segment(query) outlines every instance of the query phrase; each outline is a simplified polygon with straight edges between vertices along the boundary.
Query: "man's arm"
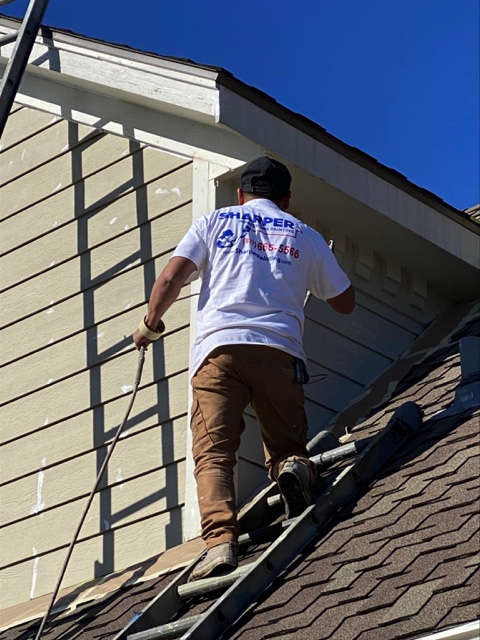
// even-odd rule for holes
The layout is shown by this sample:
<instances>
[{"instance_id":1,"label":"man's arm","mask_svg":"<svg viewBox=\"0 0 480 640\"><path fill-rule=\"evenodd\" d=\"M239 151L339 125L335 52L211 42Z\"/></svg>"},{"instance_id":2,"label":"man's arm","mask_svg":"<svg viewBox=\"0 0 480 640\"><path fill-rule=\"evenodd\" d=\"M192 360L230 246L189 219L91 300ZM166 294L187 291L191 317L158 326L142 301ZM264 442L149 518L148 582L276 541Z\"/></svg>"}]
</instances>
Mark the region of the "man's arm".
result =
<instances>
[{"instance_id":1,"label":"man's arm","mask_svg":"<svg viewBox=\"0 0 480 640\"><path fill-rule=\"evenodd\" d=\"M355 307L355 290L351 284L344 292L334 297L327 300L327 302L336 312L344 314L351 314Z\"/></svg>"},{"instance_id":2,"label":"man's arm","mask_svg":"<svg viewBox=\"0 0 480 640\"><path fill-rule=\"evenodd\" d=\"M172 258L164 268L154 283L149 300L147 313L145 317L145 323L149 329L155 332L163 315L177 298L182 287L190 275L197 270L197 266L190 260L186 258L177 256ZM133 334L133 340L137 349L148 346L151 341L142 334L138 328Z\"/></svg>"}]
</instances>

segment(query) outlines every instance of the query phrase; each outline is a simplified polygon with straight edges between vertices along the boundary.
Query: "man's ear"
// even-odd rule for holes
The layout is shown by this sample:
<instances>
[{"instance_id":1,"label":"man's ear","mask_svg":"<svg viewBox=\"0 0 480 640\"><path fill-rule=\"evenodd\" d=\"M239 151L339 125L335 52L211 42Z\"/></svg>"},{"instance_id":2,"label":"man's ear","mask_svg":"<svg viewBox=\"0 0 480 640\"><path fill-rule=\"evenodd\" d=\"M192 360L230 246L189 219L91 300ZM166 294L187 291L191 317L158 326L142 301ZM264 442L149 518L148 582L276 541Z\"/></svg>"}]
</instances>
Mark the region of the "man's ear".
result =
<instances>
[{"instance_id":1,"label":"man's ear","mask_svg":"<svg viewBox=\"0 0 480 640\"><path fill-rule=\"evenodd\" d=\"M245 202L244 192L243 192L241 188L237 188L237 195L238 203L239 205L243 205Z\"/></svg>"},{"instance_id":2,"label":"man's ear","mask_svg":"<svg viewBox=\"0 0 480 640\"><path fill-rule=\"evenodd\" d=\"M289 191L286 195L281 198L279 204L279 208L283 211L287 211L288 207L290 206L291 192Z\"/></svg>"}]
</instances>

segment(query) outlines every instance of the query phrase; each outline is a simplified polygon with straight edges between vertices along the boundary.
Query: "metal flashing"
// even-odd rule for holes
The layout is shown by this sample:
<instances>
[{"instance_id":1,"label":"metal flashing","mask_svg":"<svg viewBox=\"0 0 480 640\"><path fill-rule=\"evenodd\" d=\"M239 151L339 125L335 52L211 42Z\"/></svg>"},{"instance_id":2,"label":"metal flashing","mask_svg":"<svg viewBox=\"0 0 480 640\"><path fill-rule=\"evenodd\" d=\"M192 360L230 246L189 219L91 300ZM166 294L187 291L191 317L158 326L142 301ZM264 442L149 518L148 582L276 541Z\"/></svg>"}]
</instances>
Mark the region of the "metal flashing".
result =
<instances>
[{"instance_id":1,"label":"metal flashing","mask_svg":"<svg viewBox=\"0 0 480 640\"><path fill-rule=\"evenodd\" d=\"M480 337L474 336L467 336L460 339L459 343L461 374L461 380L455 391L453 404L449 407L440 411L433 416L435 419L440 417L443 418L461 413L468 410L474 410L480 408L480 362L479 358L480 346Z\"/></svg>"}]
</instances>

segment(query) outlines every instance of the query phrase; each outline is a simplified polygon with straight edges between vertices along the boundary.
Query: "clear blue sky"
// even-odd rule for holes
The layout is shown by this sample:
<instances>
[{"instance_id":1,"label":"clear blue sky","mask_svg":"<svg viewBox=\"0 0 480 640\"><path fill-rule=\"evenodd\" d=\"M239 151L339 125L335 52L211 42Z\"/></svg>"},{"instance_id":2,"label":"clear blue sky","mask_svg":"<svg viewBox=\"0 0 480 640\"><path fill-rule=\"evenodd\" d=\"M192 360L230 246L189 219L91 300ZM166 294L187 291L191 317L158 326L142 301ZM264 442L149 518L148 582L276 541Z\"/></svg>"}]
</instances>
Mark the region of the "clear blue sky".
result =
<instances>
[{"instance_id":1,"label":"clear blue sky","mask_svg":"<svg viewBox=\"0 0 480 640\"><path fill-rule=\"evenodd\" d=\"M456 207L463 209L480 202L479 129L479 0L169 0L94 0L50 0L44 23L51 26L169 56L189 58L196 62L224 67L239 79L265 92L287 107L311 119L345 142L359 148ZM28 3L23 0L16 1L0 9L9 15L22 16Z\"/></svg>"}]
</instances>

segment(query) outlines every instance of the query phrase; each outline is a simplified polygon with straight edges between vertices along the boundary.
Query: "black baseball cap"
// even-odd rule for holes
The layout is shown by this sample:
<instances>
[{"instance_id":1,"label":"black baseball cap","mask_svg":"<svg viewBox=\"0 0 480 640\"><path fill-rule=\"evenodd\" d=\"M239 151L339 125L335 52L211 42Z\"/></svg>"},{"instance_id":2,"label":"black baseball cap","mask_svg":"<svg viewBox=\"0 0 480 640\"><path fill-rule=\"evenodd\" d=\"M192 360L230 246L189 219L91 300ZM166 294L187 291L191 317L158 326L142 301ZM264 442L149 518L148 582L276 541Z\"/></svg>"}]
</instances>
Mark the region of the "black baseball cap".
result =
<instances>
[{"instance_id":1,"label":"black baseball cap","mask_svg":"<svg viewBox=\"0 0 480 640\"><path fill-rule=\"evenodd\" d=\"M271 196L279 198L285 195L290 191L291 177L289 170L284 164L268 156L263 156L251 161L241 175L241 188L243 192L267 197Z\"/></svg>"}]
</instances>

